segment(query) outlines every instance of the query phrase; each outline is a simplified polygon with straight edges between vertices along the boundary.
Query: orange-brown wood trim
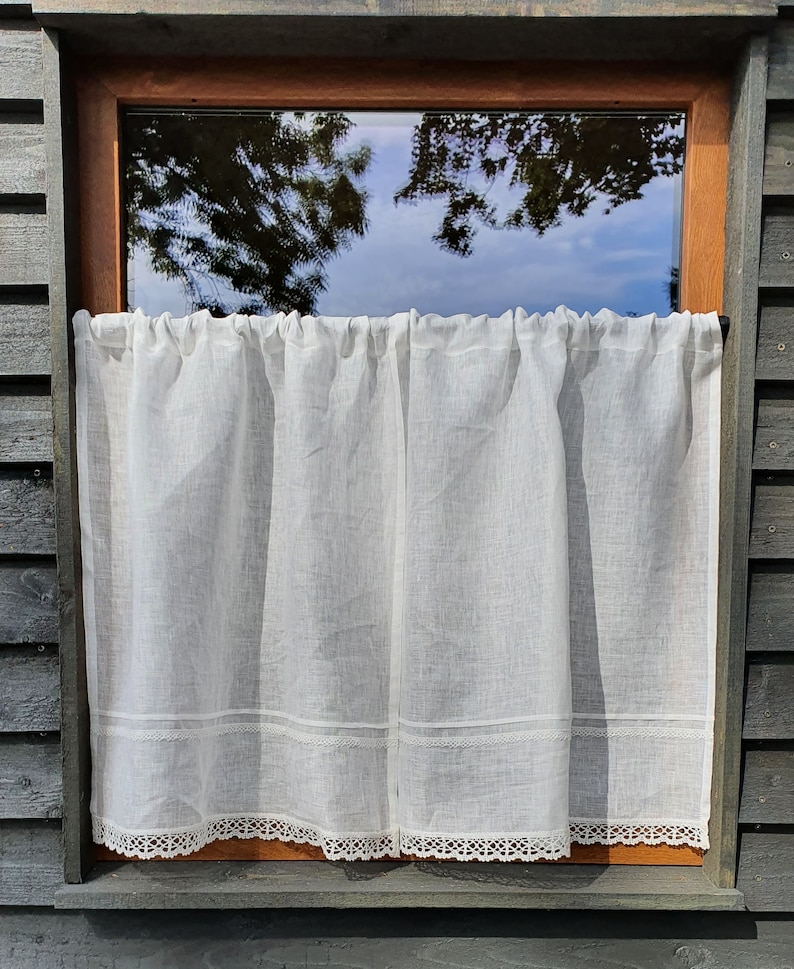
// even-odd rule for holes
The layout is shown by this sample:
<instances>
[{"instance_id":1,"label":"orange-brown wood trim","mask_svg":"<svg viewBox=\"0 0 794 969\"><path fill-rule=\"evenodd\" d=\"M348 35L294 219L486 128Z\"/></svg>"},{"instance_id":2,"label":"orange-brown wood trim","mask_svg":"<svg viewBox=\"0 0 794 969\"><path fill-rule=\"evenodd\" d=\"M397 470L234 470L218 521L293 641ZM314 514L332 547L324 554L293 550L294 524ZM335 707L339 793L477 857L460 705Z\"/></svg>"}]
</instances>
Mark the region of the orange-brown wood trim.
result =
<instances>
[{"instance_id":1,"label":"orange-brown wood trim","mask_svg":"<svg viewBox=\"0 0 794 969\"><path fill-rule=\"evenodd\" d=\"M618 845L610 846L573 844L570 858L560 859L558 863L591 864L656 865L702 866L702 854L700 850L683 846L650 845ZM207 861L212 860L260 861L287 860L302 861L311 860L325 860L321 849L310 845L279 841L272 841L231 839L211 843L198 851L173 860ZM103 846L97 846L97 861L119 861L130 859ZM405 855L396 860L408 861L422 860L409 855Z\"/></svg>"},{"instance_id":2,"label":"orange-brown wood trim","mask_svg":"<svg viewBox=\"0 0 794 969\"><path fill-rule=\"evenodd\" d=\"M81 63L78 85L81 213L82 302L92 312L119 311L126 304L119 160L119 108L125 106L229 106L266 108L431 109L666 109L687 111L687 147L682 222L681 307L696 312L721 311L729 112L728 80L710 71L678 71L668 65L608 65L496 63L276 60L239 60L232 61L155 60Z\"/></svg>"},{"instance_id":3,"label":"orange-brown wood trim","mask_svg":"<svg viewBox=\"0 0 794 969\"><path fill-rule=\"evenodd\" d=\"M237 60L233 61L151 60L81 62L77 83L81 230L82 304L93 313L120 311L127 307L120 172L119 111L123 106L248 107L279 109L480 109L679 110L687 112L681 260L680 307L694 312L721 311L728 154L729 84L723 76L707 70L678 70L669 65L532 63L280 60ZM702 853L693 848L663 846L573 846L570 863L702 865ZM187 858L255 860L323 858L318 848L284 843L233 840L211 844ZM122 858L99 845L98 860Z\"/></svg>"}]
</instances>

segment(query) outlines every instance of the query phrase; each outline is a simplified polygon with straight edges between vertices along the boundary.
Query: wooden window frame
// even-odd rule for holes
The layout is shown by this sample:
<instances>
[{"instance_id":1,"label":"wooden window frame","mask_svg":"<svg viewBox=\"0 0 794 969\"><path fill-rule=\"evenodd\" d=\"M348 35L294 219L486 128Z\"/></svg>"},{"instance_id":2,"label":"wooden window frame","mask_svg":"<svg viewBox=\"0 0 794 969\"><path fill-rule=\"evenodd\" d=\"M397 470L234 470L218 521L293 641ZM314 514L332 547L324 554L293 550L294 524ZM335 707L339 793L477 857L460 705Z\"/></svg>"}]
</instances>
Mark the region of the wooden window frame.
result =
<instances>
[{"instance_id":1,"label":"wooden window frame","mask_svg":"<svg viewBox=\"0 0 794 969\"><path fill-rule=\"evenodd\" d=\"M571 110L680 111L686 114L686 148L681 219L680 306L693 312L722 311L730 106L729 78L712 70L682 70L663 64L589 64L505 62L486 63L286 59L215 61L138 59L127 62L83 62L76 77L81 286L81 304L94 314L126 310L126 260L122 200L120 134L121 113L125 107L225 107L295 110ZM681 846L575 846L570 861L581 864L702 865L702 854ZM243 842L211 844L190 859L317 859L315 850L272 842ZM725 782L716 761L712 817ZM106 861L115 856L98 846L95 857ZM725 853L723 846L713 844L709 852Z\"/></svg>"}]
</instances>

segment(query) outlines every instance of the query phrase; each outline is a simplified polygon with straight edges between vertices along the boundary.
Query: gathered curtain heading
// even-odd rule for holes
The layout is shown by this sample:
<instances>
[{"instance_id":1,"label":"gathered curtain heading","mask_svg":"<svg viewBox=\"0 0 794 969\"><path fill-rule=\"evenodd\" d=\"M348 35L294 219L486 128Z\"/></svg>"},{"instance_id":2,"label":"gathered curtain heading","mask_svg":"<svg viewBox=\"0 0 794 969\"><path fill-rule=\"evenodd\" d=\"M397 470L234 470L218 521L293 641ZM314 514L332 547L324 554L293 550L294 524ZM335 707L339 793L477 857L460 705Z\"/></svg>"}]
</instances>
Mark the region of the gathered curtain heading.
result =
<instances>
[{"instance_id":1,"label":"gathered curtain heading","mask_svg":"<svg viewBox=\"0 0 794 969\"><path fill-rule=\"evenodd\" d=\"M486 861L556 859L577 843L668 843L707 848L714 707L721 333L716 313L626 318L607 311L581 316L560 306L553 314L442 317L408 312L385 318L272 317L77 313L75 319L79 484L93 774L92 807L95 840L127 855L173 857L227 836L277 838L319 845L331 859L367 859L400 854Z\"/></svg>"}]
</instances>

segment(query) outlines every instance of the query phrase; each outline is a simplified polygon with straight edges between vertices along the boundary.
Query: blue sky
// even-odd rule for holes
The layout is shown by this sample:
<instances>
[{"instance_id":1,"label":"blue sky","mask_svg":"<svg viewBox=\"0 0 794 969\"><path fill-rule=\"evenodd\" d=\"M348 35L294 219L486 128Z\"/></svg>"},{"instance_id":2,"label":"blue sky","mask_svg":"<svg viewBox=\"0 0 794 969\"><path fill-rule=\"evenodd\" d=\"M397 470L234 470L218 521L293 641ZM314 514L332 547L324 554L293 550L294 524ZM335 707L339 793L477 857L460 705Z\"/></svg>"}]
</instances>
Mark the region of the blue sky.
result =
<instances>
[{"instance_id":1,"label":"blue sky","mask_svg":"<svg viewBox=\"0 0 794 969\"><path fill-rule=\"evenodd\" d=\"M681 177L657 177L646 188L642 199L624 204L606 216L597 200L582 217L568 217L540 238L531 230L496 230L480 228L474 240L474 254L465 258L445 252L431 239L442 219L443 201L427 200L415 205L393 203L394 192L405 183L410 165L411 131L420 114L353 114L356 126L349 143L365 141L373 148L373 162L366 176L370 231L328 265L329 286L318 302L318 312L327 315L388 315L414 307L423 313L462 313L499 315L507 309L522 306L528 311L544 312L563 304L580 313L607 307L620 314L669 313L665 285L673 262L680 205ZM181 284L154 275L144 253L138 251L130 266L130 303L151 314L169 311L182 316L188 309ZM503 213L513 194L504 185L495 185L489 193Z\"/></svg>"}]
</instances>

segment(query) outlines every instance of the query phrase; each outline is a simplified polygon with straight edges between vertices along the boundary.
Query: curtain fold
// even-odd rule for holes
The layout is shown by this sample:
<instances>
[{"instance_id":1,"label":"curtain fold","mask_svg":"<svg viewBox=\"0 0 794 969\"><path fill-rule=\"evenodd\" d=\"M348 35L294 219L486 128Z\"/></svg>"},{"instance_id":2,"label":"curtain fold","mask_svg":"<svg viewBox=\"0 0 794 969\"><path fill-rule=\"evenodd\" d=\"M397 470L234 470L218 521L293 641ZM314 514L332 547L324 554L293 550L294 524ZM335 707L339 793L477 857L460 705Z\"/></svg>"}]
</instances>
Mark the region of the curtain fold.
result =
<instances>
[{"instance_id":1,"label":"curtain fold","mask_svg":"<svg viewBox=\"0 0 794 969\"><path fill-rule=\"evenodd\" d=\"M466 860L534 860L568 855L571 841L707 845L713 720L721 335L716 314L624 319L607 311L581 317L563 307L547 315L508 312L498 318L421 316L414 311L387 318L229 317L78 313L75 319L79 487L93 765L94 839L122 853L144 857L185 854L216 838L257 836L312 843L336 860L408 854Z\"/></svg>"}]
</instances>

